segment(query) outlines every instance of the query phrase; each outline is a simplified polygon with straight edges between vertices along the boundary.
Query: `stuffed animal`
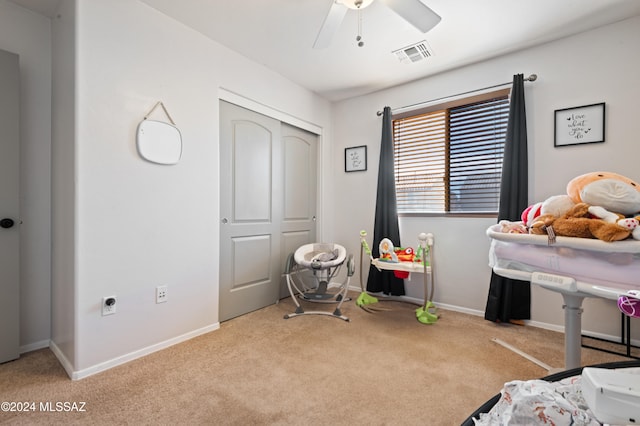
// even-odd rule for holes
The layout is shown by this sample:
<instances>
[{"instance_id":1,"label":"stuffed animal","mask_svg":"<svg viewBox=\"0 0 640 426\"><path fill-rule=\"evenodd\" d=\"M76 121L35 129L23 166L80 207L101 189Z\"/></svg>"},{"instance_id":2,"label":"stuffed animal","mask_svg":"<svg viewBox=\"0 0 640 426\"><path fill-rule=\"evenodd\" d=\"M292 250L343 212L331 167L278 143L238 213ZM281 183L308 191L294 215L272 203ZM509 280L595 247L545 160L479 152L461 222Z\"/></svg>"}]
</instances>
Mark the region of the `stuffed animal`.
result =
<instances>
[{"instance_id":1,"label":"stuffed animal","mask_svg":"<svg viewBox=\"0 0 640 426\"><path fill-rule=\"evenodd\" d=\"M521 219L525 227L529 227L538 216L545 215L551 215L557 217L561 216L572 208L576 203L567 195L554 195L541 202L536 203L526 208L521 215Z\"/></svg>"},{"instance_id":2,"label":"stuffed animal","mask_svg":"<svg viewBox=\"0 0 640 426\"><path fill-rule=\"evenodd\" d=\"M498 223L501 227L501 232L504 233L525 234L529 234L528 229L522 222L514 222L506 220L502 220Z\"/></svg>"},{"instance_id":3,"label":"stuffed animal","mask_svg":"<svg viewBox=\"0 0 640 426\"><path fill-rule=\"evenodd\" d=\"M593 172L578 176L571 180L567 186L567 193L574 203L579 203L583 202L593 206L599 206L609 211L628 216L636 215L640 210L640 185L627 177L611 172Z\"/></svg>"},{"instance_id":4,"label":"stuffed animal","mask_svg":"<svg viewBox=\"0 0 640 426\"><path fill-rule=\"evenodd\" d=\"M604 213L608 217L610 213L598 206L594 209L586 203L578 203L562 216L558 217L551 215L543 215L538 217L531 225L529 229L531 234L542 235L548 235L552 242L555 236L561 236L585 238L595 238L605 241L610 242L623 240L629 237L638 226L639 222L633 218L626 218L622 215L618 215L618 221L612 223L606 220L594 216L593 212Z\"/></svg>"},{"instance_id":5,"label":"stuffed animal","mask_svg":"<svg viewBox=\"0 0 640 426\"><path fill-rule=\"evenodd\" d=\"M418 263L422 261L415 258L415 253L412 247L394 247L392 240L385 238L380 241L379 249L380 255L379 260L392 263L407 262L414 262ZM394 274L397 278L406 279L409 277L409 272L401 270L393 270Z\"/></svg>"},{"instance_id":6,"label":"stuffed animal","mask_svg":"<svg viewBox=\"0 0 640 426\"><path fill-rule=\"evenodd\" d=\"M611 212L619 213L629 217L640 213L640 184L627 177L616 173L599 171L585 174L573 178L567 185L565 194L552 196L541 202L536 203L528 207L522 212L521 219L525 226L530 226L538 216L549 214L560 217L576 204L583 202L593 206L599 206ZM612 216L608 220L613 221L618 220Z\"/></svg>"},{"instance_id":7,"label":"stuffed animal","mask_svg":"<svg viewBox=\"0 0 640 426\"><path fill-rule=\"evenodd\" d=\"M585 174L575 177L567 184L566 195L555 195L542 202L537 203L527 208L522 214L523 224L528 227L531 233L541 233L541 228L558 219L562 219L552 227L563 229L566 220L573 218L601 220L609 224L616 225L630 230L630 235L635 239L640 240L640 185L629 178L616 173L599 171ZM620 235L609 235L617 228L603 227L598 223L589 224L585 222L582 232L588 238L598 238L607 241L615 241L623 235L620 229ZM574 207L582 203L586 204L588 214L580 215L585 206L573 211ZM598 228L595 234L586 230L590 227ZM535 222L536 230L530 229ZM562 235L562 229L558 235Z\"/></svg>"},{"instance_id":8,"label":"stuffed animal","mask_svg":"<svg viewBox=\"0 0 640 426\"><path fill-rule=\"evenodd\" d=\"M567 186L567 193L575 203L584 202L591 205L591 213L611 223L615 223L632 228L632 237L640 241L640 215L640 184L625 176L613 172L599 171L581 175L571 180ZM597 206L609 211L607 215L597 210ZM619 219L618 215L624 215L626 219Z\"/></svg>"}]
</instances>

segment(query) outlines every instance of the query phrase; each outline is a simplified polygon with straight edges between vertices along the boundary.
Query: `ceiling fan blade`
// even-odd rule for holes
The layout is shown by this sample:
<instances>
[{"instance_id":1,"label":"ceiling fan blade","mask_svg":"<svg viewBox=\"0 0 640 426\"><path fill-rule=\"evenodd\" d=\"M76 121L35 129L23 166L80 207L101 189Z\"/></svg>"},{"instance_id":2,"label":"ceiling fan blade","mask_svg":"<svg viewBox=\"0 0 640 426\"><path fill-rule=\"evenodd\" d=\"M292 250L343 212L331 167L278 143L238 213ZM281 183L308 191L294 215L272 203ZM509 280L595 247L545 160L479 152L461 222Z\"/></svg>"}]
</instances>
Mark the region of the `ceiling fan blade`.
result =
<instances>
[{"instance_id":1,"label":"ceiling fan blade","mask_svg":"<svg viewBox=\"0 0 640 426\"><path fill-rule=\"evenodd\" d=\"M400 16L422 32L426 33L434 27L441 21L441 17L431 9L424 4L421 0L382 0L387 6Z\"/></svg>"},{"instance_id":2,"label":"ceiling fan blade","mask_svg":"<svg viewBox=\"0 0 640 426\"><path fill-rule=\"evenodd\" d=\"M320 49L328 47L334 34L337 30L342 22L348 10L348 8L342 4L332 0L332 5L315 40L313 47L317 49Z\"/></svg>"}]
</instances>

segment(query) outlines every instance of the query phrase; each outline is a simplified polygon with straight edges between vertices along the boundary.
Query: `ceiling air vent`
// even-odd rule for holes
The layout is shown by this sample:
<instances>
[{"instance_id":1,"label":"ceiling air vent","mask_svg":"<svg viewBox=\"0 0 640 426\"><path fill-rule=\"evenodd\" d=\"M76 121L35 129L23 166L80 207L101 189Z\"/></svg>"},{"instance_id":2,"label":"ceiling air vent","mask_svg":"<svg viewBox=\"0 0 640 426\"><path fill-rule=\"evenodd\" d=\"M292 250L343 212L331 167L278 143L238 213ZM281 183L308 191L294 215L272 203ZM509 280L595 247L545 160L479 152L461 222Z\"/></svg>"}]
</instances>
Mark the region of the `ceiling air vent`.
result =
<instances>
[{"instance_id":1,"label":"ceiling air vent","mask_svg":"<svg viewBox=\"0 0 640 426\"><path fill-rule=\"evenodd\" d=\"M401 62L406 63L411 63L418 62L434 55L433 54L426 41L422 41L417 43L394 51L393 52L398 58Z\"/></svg>"}]
</instances>

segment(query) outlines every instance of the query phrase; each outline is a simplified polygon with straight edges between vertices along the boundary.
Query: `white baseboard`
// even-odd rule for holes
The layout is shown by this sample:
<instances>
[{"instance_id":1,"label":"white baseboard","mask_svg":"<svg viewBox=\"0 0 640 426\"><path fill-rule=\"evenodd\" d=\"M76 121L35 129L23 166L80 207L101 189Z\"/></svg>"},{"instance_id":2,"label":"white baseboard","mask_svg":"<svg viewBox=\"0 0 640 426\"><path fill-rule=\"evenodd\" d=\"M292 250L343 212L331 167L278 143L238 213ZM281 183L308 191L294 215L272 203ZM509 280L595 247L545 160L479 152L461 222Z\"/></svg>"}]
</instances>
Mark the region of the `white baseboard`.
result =
<instances>
[{"instance_id":1,"label":"white baseboard","mask_svg":"<svg viewBox=\"0 0 640 426\"><path fill-rule=\"evenodd\" d=\"M216 323L184 334L132 352L81 370L75 370L71 364L53 341L49 346L60 362L70 378L73 380L79 380L104 371L169 347L186 341L196 337L220 329L220 323Z\"/></svg>"},{"instance_id":2,"label":"white baseboard","mask_svg":"<svg viewBox=\"0 0 640 426\"><path fill-rule=\"evenodd\" d=\"M562 333L564 333L564 326L562 325L552 324L538 321L524 320L526 325L534 327ZM449 310L465 313L478 316L484 317L484 311L473 310L456 306L436 303L436 306ZM603 333L594 332L586 330L582 330L582 335L607 340L614 342L618 342L621 336L615 336ZM640 341L631 338L631 345L640 346Z\"/></svg>"},{"instance_id":3,"label":"white baseboard","mask_svg":"<svg viewBox=\"0 0 640 426\"><path fill-rule=\"evenodd\" d=\"M468 308L461 307L453 305L445 304L435 302L437 303L433 303L438 307L448 310L467 314L475 316L484 317L484 311L481 311Z\"/></svg>"},{"instance_id":4,"label":"white baseboard","mask_svg":"<svg viewBox=\"0 0 640 426\"><path fill-rule=\"evenodd\" d=\"M54 341L51 341L49 346L51 350L54 354L62 366L69 377L72 378L73 374L73 367L72 363L68 360L64 354L56 344Z\"/></svg>"},{"instance_id":5,"label":"white baseboard","mask_svg":"<svg viewBox=\"0 0 640 426\"><path fill-rule=\"evenodd\" d=\"M20 347L19 350L21 354L41 349L50 347L50 339L40 341L31 343Z\"/></svg>"},{"instance_id":6,"label":"white baseboard","mask_svg":"<svg viewBox=\"0 0 640 426\"><path fill-rule=\"evenodd\" d=\"M608 340L617 344L619 344L620 336L612 336L605 334L587 331L583 331L582 334L587 337L592 337L600 339ZM640 346L640 342L636 339L631 339L630 342L632 346Z\"/></svg>"},{"instance_id":7,"label":"white baseboard","mask_svg":"<svg viewBox=\"0 0 640 426\"><path fill-rule=\"evenodd\" d=\"M525 320L526 325L528 325L539 328L557 332L564 333L564 326L560 325L547 323L536 321L529 320Z\"/></svg>"},{"instance_id":8,"label":"white baseboard","mask_svg":"<svg viewBox=\"0 0 640 426\"><path fill-rule=\"evenodd\" d=\"M452 305L436 302L434 302L434 305L443 309L467 314L482 317L484 317L485 312L478 310ZM537 321L525 320L526 325L538 328L564 333L564 326ZM621 336L615 336L602 333L592 332L584 329L581 333L585 336L608 340L614 342L618 342ZM423 300L416 298L404 296L394 296L398 299L419 305L423 304ZM640 341L631 338L631 345L636 346L640 346ZM361 291L359 287L349 286L350 290L357 291Z\"/></svg>"},{"instance_id":9,"label":"white baseboard","mask_svg":"<svg viewBox=\"0 0 640 426\"><path fill-rule=\"evenodd\" d=\"M352 291L360 293L362 291L360 287L361 286L349 285L348 289L350 290L348 291Z\"/></svg>"}]
</instances>

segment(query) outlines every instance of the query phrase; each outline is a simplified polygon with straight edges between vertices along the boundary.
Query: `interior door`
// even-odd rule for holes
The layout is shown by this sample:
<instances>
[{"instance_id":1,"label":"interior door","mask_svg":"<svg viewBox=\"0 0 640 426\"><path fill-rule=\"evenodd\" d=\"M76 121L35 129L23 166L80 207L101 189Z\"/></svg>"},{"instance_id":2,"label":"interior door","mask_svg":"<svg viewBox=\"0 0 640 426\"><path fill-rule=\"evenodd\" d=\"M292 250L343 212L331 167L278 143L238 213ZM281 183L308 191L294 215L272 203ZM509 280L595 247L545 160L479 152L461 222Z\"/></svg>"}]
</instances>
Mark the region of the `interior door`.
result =
<instances>
[{"instance_id":1,"label":"interior door","mask_svg":"<svg viewBox=\"0 0 640 426\"><path fill-rule=\"evenodd\" d=\"M273 201L281 197L282 180L276 171L280 170L280 122L226 102L221 102L220 109L221 199L220 298L219 313L221 322L274 303L278 298L278 287L273 284L278 280L280 236L278 203Z\"/></svg>"},{"instance_id":2,"label":"interior door","mask_svg":"<svg viewBox=\"0 0 640 426\"><path fill-rule=\"evenodd\" d=\"M288 254L293 252L299 247L305 244L316 242L317 164L317 136L287 124L282 124L283 170L284 174L283 215L281 226L281 273L284 269ZM280 294L281 298L289 295L284 276L281 276Z\"/></svg>"},{"instance_id":3,"label":"interior door","mask_svg":"<svg viewBox=\"0 0 640 426\"><path fill-rule=\"evenodd\" d=\"M220 253L220 322L275 303L281 296L281 279L287 254L292 250L315 239L316 179L316 158L317 143L314 135L284 124L277 120L229 103L220 101L220 192L221 196Z\"/></svg>"},{"instance_id":4,"label":"interior door","mask_svg":"<svg viewBox=\"0 0 640 426\"><path fill-rule=\"evenodd\" d=\"M0 363L19 358L19 212L19 60L18 55L0 50L0 287L1 291L0 302Z\"/></svg>"}]
</instances>

